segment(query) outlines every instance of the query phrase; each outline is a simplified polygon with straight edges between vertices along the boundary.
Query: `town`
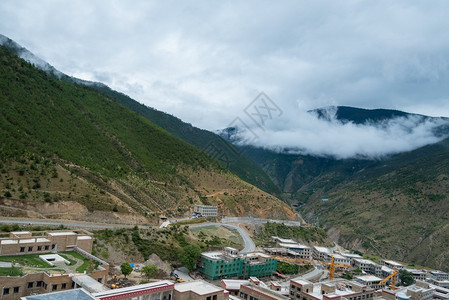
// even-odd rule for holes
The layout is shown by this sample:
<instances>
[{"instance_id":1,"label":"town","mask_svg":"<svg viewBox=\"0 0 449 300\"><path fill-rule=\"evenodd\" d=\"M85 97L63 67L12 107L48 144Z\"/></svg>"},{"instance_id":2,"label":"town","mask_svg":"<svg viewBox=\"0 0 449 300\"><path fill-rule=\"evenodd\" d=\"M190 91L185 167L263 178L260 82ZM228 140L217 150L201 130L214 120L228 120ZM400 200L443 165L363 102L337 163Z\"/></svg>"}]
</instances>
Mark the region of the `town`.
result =
<instances>
[{"instance_id":1,"label":"town","mask_svg":"<svg viewBox=\"0 0 449 300\"><path fill-rule=\"evenodd\" d=\"M122 275L112 275L110 264L92 253L95 238L91 232L81 229L72 230L64 229L37 231L13 231L0 237L0 273L1 299L7 300L12 299L34 300L55 299L195 299L213 300L230 299L249 299L253 300L284 299L318 300L333 299L361 300L366 299L449 299L449 274L441 271L422 268L413 268L395 261L381 259L376 262L365 258L359 253L351 252L338 246L330 247L306 245L291 238L274 236L270 237L269 245L252 249L248 252L228 246L201 253L196 263L194 272L173 270L170 275L170 279L157 280L149 275L146 282L129 286L121 286L119 277L125 277L131 273L144 273L145 266L137 266L127 263L122 264ZM192 220L217 216L217 208L203 206L195 206ZM285 275L279 272L278 264L308 266L302 274ZM173 223L164 221L158 230L164 230Z\"/></svg>"}]
</instances>

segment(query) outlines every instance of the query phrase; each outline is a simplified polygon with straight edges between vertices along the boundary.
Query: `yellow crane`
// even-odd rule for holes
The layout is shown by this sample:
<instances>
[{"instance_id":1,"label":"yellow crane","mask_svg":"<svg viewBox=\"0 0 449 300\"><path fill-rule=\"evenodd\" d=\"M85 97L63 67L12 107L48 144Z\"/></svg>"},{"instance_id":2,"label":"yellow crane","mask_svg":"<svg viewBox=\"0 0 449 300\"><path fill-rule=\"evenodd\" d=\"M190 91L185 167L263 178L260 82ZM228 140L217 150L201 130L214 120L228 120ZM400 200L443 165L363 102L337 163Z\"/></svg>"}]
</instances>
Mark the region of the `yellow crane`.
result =
<instances>
[{"instance_id":1,"label":"yellow crane","mask_svg":"<svg viewBox=\"0 0 449 300\"><path fill-rule=\"evenodd\" d=\"M396 289L396 285L397 275L399 273L397 269L395 267L393 271L389 276L385 278L381 281L380 281L378 285L381 285L387 282L387 281L391 279L392 280L392 284L390 286L391 289L394 290Z\"/></svg>"},{"instance_id":2,"label":"yellow crane","mask_svg":"<svg viewBox=\"0 0 449 300\"><path fill-rule=\"evenodd\" d=\"M347 268L352 267L348 264L338 264L334 263L334 259L332 255L331 259L331 263L319 261L312 261L299 258L291 258L280 256L271 256L270 254L270 257L276 259L280 261L289 262L294 262L307 264L318 265L325 265L329 267L329 279L332 280L334 279L335 269L335 267L345 267Z\"/></svg>"}]
</instances>

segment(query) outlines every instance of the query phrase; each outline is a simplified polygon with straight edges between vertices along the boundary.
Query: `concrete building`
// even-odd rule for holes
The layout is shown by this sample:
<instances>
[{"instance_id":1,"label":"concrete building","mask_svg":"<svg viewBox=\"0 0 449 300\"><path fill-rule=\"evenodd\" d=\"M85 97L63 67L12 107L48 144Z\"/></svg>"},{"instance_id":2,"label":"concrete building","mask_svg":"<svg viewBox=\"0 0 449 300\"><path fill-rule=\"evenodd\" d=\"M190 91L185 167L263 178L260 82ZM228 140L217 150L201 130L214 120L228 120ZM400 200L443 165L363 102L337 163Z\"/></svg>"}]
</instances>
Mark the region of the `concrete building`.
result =
<instances>
[{"instance_id":1,"label":"concrete building","mask_svg":"<svg viewBox=\"0 0 449 300\"><path fill-rule=\"evenodd\" d=\"M244 278L248 278L252 276L260 277L273 275L276 271L277 265L277 260L270 257L270 256L260 253L238 254L237 250L227 246L224 251L206 252L201 254L198 270L208 279L212 280L235 277Z\"/></svg>"},{"instance_id":2,"label":"concrete building","mask_svg":"<svg viewBox=\"0 0 449 300\"><path fill-rule=\"evenodd\" d=\"M194 205L194 214L203 216L204 217L214 217L218 216L218 208L217 206L201 205Z\"/></svg>"},{"instance_id":3,"label":"concrete building","mask_svg":"<svg viewBox=\"0 0 449 300\"><path fill-rule=\"evenodd\" d=\"M364 285L365 286L375 289L377 289L381 288L385 286L385 284L384 282L381 286L380 283L383 279L373 275L363 275L361 276L356 277L356 281Z\"/></svg>"},{"instance_id":4,"label":"concrete building","mask_svg":"<svg viewBox=\"0 0 449 300\"><path fill-rule=\"evenodd\" d=\"M364 259L353 259L352 262L352 266L355 268L359 268L364 272L380 277L382 276L382 270L381 266L377 264L370 260Z\"/></svg>"},{"instance_id":5,"label":"concrete building","mask_svg":"<svg viewBox=\"0 0 449 300\"><path fill-rule=\"evenodd\" d=\"M147 300L151 299L166 300L174 299L173 293L175 285L169 281L160 281L157 282L121 288L94 293L88 291L82 288L65 291L47 293L39 295L23 297L20 299L25 300L101 300Z\"/></svg>"},{"instance_id":6,"label":"concrete building","mask_svg":"<svg viewBox=\"0 0 449 300\"><path fill-rule=\"evenodd\" d=\"M205 281L201 280L196 280L194 281L181 283L175 285L174 290L174 299L179 300L225 300L229 299L229 292L223 289Z\"/></svg>"},{"instance_id":7,"label":"concrete building","mask_svg":"<svg viewBox=\"0 0 449 300\"><path fill-rule=\"evenodd\" d=\"M427 273L423 270L419 269L408 269L407 267L406 271L410 272L412 274L415 281L419 280L420 281L425 281L427 277Z\"/></svg>"},{"instance_id":8,"label":"concrete building","mask_svg":"<svg viewBox=\"0 0 449 300\"><path fill-rule=\"evenodd\" d=\"M56 252L59 248L62 252L68 250L77 252L88 259L95 261L98 266L86 276L96 283L101 283L105 282L109 269L109 265L105 262L97 258L89 253L92 248L93 239L91 234L86 231L75 232L59 231L31 232L24 232L11 232L9 237L0 239L1 250L0 263L3 256L19 256L25 254L36 255L47 253L51 251ZM4 300L15 299L33 294L38 294L68 290L78 287L73 278L82 274L68 274L60 273L56 274L49 269L45 271L29 269L23 276L0 276L0 299Z\"/></svg>"},{"instance_id":9,"label":"concrete building","mask_svg":"<svg viewBox=\"0 0 449 300\"><path fill-rule=\"evenodd\" d=\"M433 270L428 272L429 273L429 277L435 280L440 281L444 281L449 280L449 274L438 270Z\"/></svg>"},{"instance_id":10,"label":"concrete building","mask_svg":"<svg viewBox=\"0 0 449 300\"><path fill-rule=\"evenodd\" d=\"M206 252L202 253L200 258L200 262L198 266L199 272L203 274L207 279L214 280L222 278L240 277L243 273L243 269L244 259L238 254L238 250L230 247L226 247L224 251Z\"/></svg>"},{"instance_id":11,"label":"concrete building","mask_svg":"<svg viewBox=\"0 0 449 300\"><path fill-rule=\"evenodd\" d=\"M328 255L332 253L330 249L328 248L318 246L314 246L313 249L312 254L314 259L322 261L326 261L325 260L327 256Z\"/></svg>"},{"instance_id":12,"label":"concrete building","mask_svg":"<svg viewBox=\"0 0 449 300\"><path fill-rule=\"evenodd\" d=\"M30 232L26 231L18 232L10 232L9 238L0 238L0 256L13 255L33 254L40 253L47 253L53 251L71 251L76 247L90 253L92 251L93 239L92 234L83 230L78 231L50 231Z\"/></svg>"},{"instance_id":13,"label":"concrete building","mask_svg":"<svg viewBox=\"0 0 449 300\"><path fill-rule=\"evenodd\" d=\"M389 260L379 260L380 265L386 266L392 269L396 268L398 270L405 269L405 267L404 265L399 263L395 261Z\"/></svg>"},{"instance_id":14,"label":"concrete building","mask_svg":"<svg viewBox=\"0 0 449 300\"><path fill-rule=\"evenodd\" d=\"M282 300L289 299L289 297L284 296L281 294L273 290L259 286L251 283L247 285L241 285L239 296L241 299L250 300Z\"/></svg>"},{"instance_id":15,"label":"concrete building","mask_svg":"<svg viewBox=\"0 0 449 300\"><path fill-rule=\"evenodd\" d=\"M375 298L375 290L358 282L345 280L344 279L312 284L312 282L300 279L295 279L290 281L290 299L313 300L358 300L371 299Z\"/></svg>"},{"instance_id":16,"label":"concrete building","mask_svg":"<svg viewBox=\"0 0 449 300\"><path fill-rule=\"evenodd\" d=\"M174 299L174 290L175 286L172 282L168 281L160 281L156 282L121 288L91 294L97 299L100 300L122 300L120 299L129 300L145 300L150 299L169 300Z\"/></svg>"},{"instance_id":17,"label":"concrete building","mask_svg":"<svg viewBox=\"0 0 449 300\"><path fill-rule=\"evenodd\" d=\"M336 253L334 254L325 254L325 261L329 263L330 263L333 256L334 262L336 264L343 264L348 265L349 268L351 265L351 259ZM342 269L346 269L348 268L342 267L338 267L337 268Z\"/></svg>"},{"instance_id":18,"label":"concrete building","mask_svg":"<svg viewBox=\"0 0 449 300\"><path fill-rule=\"evenodd\" d=\"M237 296L239 295L240 287L242 285L247 285L250 283L249 280L243 280L227 279L223 279L222 281L221 279L221 284L222 288L226 289L230 294L230 295Z\"/></svg>"},{"instance_id":19,"label":"concrete building","mask_svg":"<svg viewBox=\"0 0 449 300\"><path fill-rule=\"evenodd\" d=\"M260 253L251 253L247 254L244 254L244 262L242 276L243 278L271 276L276 272L277 266L277 260L272 258L266 254Z\"/></svg>"},{"instance_id":20,"label":"concrete building","mask_svg":"<svg viewBox=\"0 0 449 300\"><path fill-rule=\"evenodd\" d=\"M444 288L437 286L421 281L417 281L416 283L410 286L404 287L400 287L396 291L388 290L382 290L382 297L388 300L394 300L398 299L403 300L419 300L442 299L449 299L449 289Z\"/></svg>"},{"instance_id":21,"label":"concrete building","mask_svg":"<svg viewBox=\"0 0 449 300\"><path fill-rule=\"evenodd\" d=\"M307 260L311 260L312 258L312 251L310 247L297 243L278 243L278 247L289 250L286 253L290 256L296 257Z\"/></svg>"}]
</instances>

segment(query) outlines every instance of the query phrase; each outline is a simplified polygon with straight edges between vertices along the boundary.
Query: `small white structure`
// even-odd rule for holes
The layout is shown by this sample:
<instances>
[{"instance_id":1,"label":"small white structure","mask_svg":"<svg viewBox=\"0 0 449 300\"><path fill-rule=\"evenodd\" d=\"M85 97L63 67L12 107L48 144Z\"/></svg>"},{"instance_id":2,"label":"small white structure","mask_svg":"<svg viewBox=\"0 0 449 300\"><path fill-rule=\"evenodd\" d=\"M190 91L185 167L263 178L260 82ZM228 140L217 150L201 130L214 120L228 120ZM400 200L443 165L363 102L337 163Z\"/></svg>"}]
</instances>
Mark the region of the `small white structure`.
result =
<instances>
[{"instance_id":1,"label":"small white structure","mask_svg":"<svg viewBox=\"0 0 449 300\"><path fill-rule=\"evenodd\" d=\"M70 262L59 255L57 254L48 254L46 255L39 255L39 258L47 263L52 266L54 266L55 263L64 263L69 265L70 263Z\"/></svg>"}]
</instances>

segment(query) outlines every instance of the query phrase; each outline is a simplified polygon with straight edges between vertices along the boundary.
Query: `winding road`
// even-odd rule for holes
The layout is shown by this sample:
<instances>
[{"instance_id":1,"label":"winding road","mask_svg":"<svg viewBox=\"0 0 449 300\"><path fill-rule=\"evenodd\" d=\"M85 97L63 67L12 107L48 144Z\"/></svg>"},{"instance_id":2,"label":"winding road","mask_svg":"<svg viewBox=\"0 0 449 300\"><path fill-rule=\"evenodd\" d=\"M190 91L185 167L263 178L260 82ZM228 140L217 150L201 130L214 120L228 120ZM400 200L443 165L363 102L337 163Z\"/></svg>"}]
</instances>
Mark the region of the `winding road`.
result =
<instances>
[{"instance_id":1,"label":"winding road","mask_svg":"<svg viewBox=\"0 0 449 300\"><path fill-rule=\"evenodd\" d=\"M199 224L189 225L190 228L202 227L211 226L222 226L228 228L232 230L236 230L241 236L244 242L244 248L239 252L242 253L246 253L255 251L255 245L251 238L245 230L240 227L236 225L217 223L203 223Z\"/></svg>"},{"instance_id":2,"label":"winding road","mask_svg":"<svg viewBox=\"0 0 449 300\"><path fill-rule=\"evenodd\" d=\"M0 223L9 224L22 224L29 225L52 226L58 226L62 225L68 227L88 228L97 229L108 229L129 228L133 228L135 225L115 224L103 224L99 223L79 222L75 222L67 220L51 221L41 221L30 219L12 219L3 218L5 219L0 219ZM248 233L243 229L237 225L217 223L200 223L202 224L187 225L192 228L198 227L213 226L222 226L232 230L236 230L240 235L244 242L244 248L239 252L244 253L253 252L255 249L255 245ZM139 225L139 228L149 229L149 226L143 226Z\"/></svg>"}]
</instances>

